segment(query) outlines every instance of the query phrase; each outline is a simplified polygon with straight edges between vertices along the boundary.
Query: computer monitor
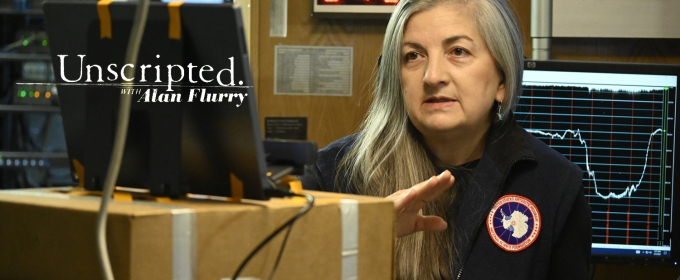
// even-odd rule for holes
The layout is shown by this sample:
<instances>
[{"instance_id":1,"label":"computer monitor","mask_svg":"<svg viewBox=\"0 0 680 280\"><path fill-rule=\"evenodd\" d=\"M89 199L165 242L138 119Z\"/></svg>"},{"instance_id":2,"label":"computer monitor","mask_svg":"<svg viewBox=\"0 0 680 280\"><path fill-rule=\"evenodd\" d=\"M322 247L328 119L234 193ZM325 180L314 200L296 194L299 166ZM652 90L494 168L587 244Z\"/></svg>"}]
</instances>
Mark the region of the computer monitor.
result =
<instances>
[{"instance_id":1,"label":"computer monitor","mask_svg":"<svg viewBox=\"0 0 680 280\"><path fill-rule=\"evenodd\" d=\"M263 189L268 187L265 158L256 107L254 85L250 70L240 9L230 4L183 4L172 12L166 3L152 2L150 8L136 66L123 66L136 3L113 2L107 8L109 21L98 13L97 2L48 1L43 6L64 123L69 156L85 166L85 188L95 190L101 189L110 159L120 94L132 94L132 106L126 146L117 185L145 189L158 196L177 196L189 193L219 196L232 196L232 177L243 183L245 198L266 199ZM123 91L121 84L125 67L136 67L132 91ZM103 38L108 28L111 38Z\"/></svg>"},{"instance_id":2,"label":"computer monitor","mask_svg":"<svg viewBox=\"0 0 680 280\"><path fill-rule=\"evenodd\" d=\"M678 211L678 167L677 108L678 91L680 79L680 65L663 65L553 61L525 61L523 89L515 114L520 125L582 168L585 194L592 210L592 255L594 261L618 261L630 263L643 263L658 262L676 265L680 254L677 217Z\"/></svg>"}]
</instances>

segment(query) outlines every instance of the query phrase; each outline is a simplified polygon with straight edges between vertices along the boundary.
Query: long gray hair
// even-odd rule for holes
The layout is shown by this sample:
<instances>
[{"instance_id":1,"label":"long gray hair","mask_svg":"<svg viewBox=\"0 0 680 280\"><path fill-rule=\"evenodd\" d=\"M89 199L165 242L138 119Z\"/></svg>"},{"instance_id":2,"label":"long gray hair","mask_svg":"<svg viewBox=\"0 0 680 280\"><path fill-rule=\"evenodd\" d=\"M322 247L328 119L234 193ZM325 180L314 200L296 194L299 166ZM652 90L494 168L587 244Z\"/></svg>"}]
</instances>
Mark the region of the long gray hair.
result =
<instances>
[{"instance_id":1,"label":"long gray hair","mask_svg":"<svg viewBox=\"0 0 680 280\"><path fill-rule=\"evenodd\" d=\"M493 58L506 90L501 112L504 116L514 107L521 88L523 57L522 41L517 24L512 11L505 0L401 0L395 9L389 21L382 46L382 56L373 90L373 101L357 137L357 141L341 162L339 170L345 170L347 176L341 179L361 194L385 197L401 189L408 188L436 174L436 167L421 139L420 134L409 121L401 85L400 72L404 30L407 22L413 14L427 10L444 3L456 3L467 9L469 15L475 23ZM418 233L397 239L397 275L399 279L439 279L443 277L449 278L454 260L458 257L453 247L453 232L450 225L449 230L441 233ZM446 210L456 196L453 187L450 192L424 207L423 215L440 215L450 222L452 217L446 217Z\"/></svg>"}]
</instances>

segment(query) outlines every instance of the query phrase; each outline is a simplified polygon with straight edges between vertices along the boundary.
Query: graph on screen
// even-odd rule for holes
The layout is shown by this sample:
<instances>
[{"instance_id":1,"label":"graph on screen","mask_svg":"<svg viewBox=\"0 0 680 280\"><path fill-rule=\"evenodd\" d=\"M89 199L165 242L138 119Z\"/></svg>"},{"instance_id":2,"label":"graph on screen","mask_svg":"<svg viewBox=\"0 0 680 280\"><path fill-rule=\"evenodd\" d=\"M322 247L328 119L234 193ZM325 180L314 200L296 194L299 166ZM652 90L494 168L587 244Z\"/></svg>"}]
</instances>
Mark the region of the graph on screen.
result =
<instances>
[{"instance_id":1,"label":"graph on screen","mask_svg":"<svg viewBox=\"0 0 680 280\"><path fill-rule=\"evenodd\" d=\"M525 70L522 95L515 112L517 121L530 133L543 141L582 168L585 193L592 210L593 236L593 247L628 249L631 254L662 256L670 253L671 206L673 171L672 159L675 142L675 125L677 89L677 77L644 75L591 73L583 72L571 73Z\"/></svg>"}]
</instances>

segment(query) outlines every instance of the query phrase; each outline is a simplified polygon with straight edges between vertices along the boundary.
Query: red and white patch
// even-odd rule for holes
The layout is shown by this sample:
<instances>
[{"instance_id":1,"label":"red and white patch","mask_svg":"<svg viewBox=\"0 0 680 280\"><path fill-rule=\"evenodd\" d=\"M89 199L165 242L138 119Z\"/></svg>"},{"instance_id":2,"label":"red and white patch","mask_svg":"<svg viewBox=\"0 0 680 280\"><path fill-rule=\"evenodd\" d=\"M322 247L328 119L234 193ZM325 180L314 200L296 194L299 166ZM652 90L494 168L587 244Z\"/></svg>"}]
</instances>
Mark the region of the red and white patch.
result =
<instances>
[{"instance_id":1,"label":"red and white patch","mask_svg":"<svg viewBox=\"0 0 680 280\"><path fill-rule=\"evenodd\" d=\"M536 206L532 201L525 197L517 195L505 195L497 200L487 217L487 229L492 240L502 249L509 252L518 252L523 250L530 246L537 238L539 234L541 226L540 212Z\"/></svg>"}]
</instances>

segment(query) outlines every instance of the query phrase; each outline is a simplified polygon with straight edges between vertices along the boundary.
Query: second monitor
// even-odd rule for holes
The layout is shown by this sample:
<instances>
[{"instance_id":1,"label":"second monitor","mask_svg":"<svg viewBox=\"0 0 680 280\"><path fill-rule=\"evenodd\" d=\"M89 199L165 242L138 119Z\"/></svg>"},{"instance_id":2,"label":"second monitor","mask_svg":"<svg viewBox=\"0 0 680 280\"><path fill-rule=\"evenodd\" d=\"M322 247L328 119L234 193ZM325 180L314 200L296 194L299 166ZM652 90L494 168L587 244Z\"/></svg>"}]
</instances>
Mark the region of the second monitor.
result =
<instances>
[{"instance_id":1,"label":"second monitor","mask_svg":"<svg viewBox=\"0 0 680 280\"><path fill-rule=\"evenodd\" d=\"M523 80L523 92L515 113L518 123L528 131L580 166L583 171L584 190L592 211L593 238L592 253L595 260L647 263L654 262L676 264L680 254L677 244L680 239L676 220L678 192L674 190L677 186L678 163L677 106L680 66L621 63L597 63L554 61L526 61Z\"/></svg>"}]
</instances>

